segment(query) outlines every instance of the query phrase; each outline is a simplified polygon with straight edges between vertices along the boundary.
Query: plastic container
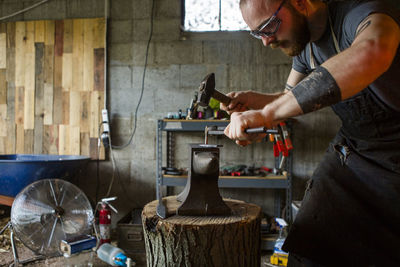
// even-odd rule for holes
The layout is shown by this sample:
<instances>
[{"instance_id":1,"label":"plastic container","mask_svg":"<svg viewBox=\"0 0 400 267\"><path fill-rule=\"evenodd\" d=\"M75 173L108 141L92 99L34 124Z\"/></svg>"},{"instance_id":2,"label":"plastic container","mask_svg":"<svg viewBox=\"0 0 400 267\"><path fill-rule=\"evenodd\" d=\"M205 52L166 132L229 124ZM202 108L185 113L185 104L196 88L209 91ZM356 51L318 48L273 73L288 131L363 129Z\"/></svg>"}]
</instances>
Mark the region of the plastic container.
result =
<instances>
[{"instance_id":1,"label":"plastic container","mask_svg":"<svg viewBox=\"0 0 400 267\"><path fill-rule=\"evenodd\" d=\"M108 243L104 243L98 248L97 253L98 257L103 261L113 266L127 266L126 261L127 263L127 258L123 250Z\"/></svg>"}]
</instances>

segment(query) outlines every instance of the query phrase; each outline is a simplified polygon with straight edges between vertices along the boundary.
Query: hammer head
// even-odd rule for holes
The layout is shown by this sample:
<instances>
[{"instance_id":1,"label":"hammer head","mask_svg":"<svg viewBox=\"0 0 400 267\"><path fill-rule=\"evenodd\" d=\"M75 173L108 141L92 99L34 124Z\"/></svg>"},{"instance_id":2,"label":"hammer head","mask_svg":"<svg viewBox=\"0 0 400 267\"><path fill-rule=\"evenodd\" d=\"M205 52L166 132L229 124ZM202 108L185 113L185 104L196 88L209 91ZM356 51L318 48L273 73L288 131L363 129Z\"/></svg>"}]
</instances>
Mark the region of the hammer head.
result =
<instances>
[{"instance_id":1,"label":"hammer head","mask_svg":"<svg viewBox=\"0 0 400 267\"><path fill-rule=\"evenodd\" d=\"M215 89L215 77L214 73L211 73L206 76L200 84L199 89L199 96L197 102L200 106L204 106L204 107L208 106L210 100L214 93Z\"/></svg>"}]
</instances>

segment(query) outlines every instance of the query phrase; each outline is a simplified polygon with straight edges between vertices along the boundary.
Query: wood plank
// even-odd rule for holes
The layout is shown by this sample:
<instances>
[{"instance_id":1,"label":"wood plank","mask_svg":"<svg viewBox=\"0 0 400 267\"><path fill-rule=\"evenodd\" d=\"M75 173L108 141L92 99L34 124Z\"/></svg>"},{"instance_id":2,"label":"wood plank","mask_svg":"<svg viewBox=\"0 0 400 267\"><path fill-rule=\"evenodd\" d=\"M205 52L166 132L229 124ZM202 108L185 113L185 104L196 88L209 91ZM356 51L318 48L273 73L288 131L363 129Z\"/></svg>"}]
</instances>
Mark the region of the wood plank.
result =
<instances>
[{"instance_id":1,"label":"wood plank","mask_svg":"<svg viewBox=\"0 0 400 267\"><path fill-rule=\"evenodd\" d=\"M7 45L7 34L5 33L0 33L0 69L5 69L7 64L7 53L6 49Z\"/></svg>"},{"instance_id":2,"label":"wood plank","mask_svg":"<svg viewBox=\"0 0 400 267\"><path fill-rule=\"evenodd\" d=\"M58 154L58 140L59 136L58 131L58 125L44 125L43 145L43 149L42 149L44 154L50 154L54 155Z\"/></svg>"},{"instance_id":3,"label":"wood plank","mask_svg":"<svg viewBox=\"0 0 400 267\"><path fill-rule=\"evenodd\" d=\"M7 78L8 86L12 86L14 89L15 83L15 53L15 42L16 26L15 22L11 22L7 23L7 74ZM10 103L12 102L7 102Z\"/></svg>"},{"instance_id":4,"label":"wood plank","mask_svg":"<svg viewBox=\"0 0 400 267\"><path fill-rule=\"evenodd\" d=\"M25 152L24 140L25 136L24 129L22 124L17 124L16 127L16 152L17 154L21 154Z\"/></svg>"},{"instance_id":5,"label":"wood plank","mask_svg":"<svg viewBox=\"0 0 400 267\"><path fill-rule=\"evenodd\" d=\"M70 126L68 125L59 125L59 147L58 145L59 151L59 155L69 155L70 153L70 136L69 132Z\"/></svg>"},{"instance_id":6,"label":"wood plank","mask_svg":"<svg viewBox=\"0 0 400 267\"><path fill-rule=\"evenodd\" d=\"M98 146L98 138L90 138L90 158L93 160L99 159L100 152Z\"/></svg>"},{"instance_id":7,"label":"wood plank","mask_svg":"<svg viewBox=\"0 0 400 267\"><path fill-rule=\"evenodd\" d=\"M34 130L32 129L27 129L29 130L24 130L24 153L29 154L33 154L34 150Z\"/></svg>"},{"instance_id":8,"label":"wood plank","mask_svg":"<svg viewBox=\"0 0 400 267\"><path fill-rule=\"evenodd\" d=\"M81 133L80 134L80 155L88 156L89 158L90 154L90 140L89 133L85 132L82 132L82 129L80 129Z\"/></svg>"},{"instance_id":9,"label":"wood plank","mask_svg":"<svg viewBox=\"0 0 400 267\"><path fill-rule=\"evenodd\" d=\"M83 39L84 34L83 29L83 21L85 20L80 19L76 19L74 20L73 21L73 75L72 77L73 81L72 86L72 90L77 91L81 91L83 88L83 59L82 61L83 55L83 45L84 37Z\"/></svg>"},{"instance_id":10,"label":"wood plank","mask_svg":"<svg viewBox=\"0 0 400 267\"><path fill-rule=\"evenodd\" d=\"M70 141L69 146L70 146L69 151L71 155L80 155L80 130L79 126L70 126L70 133L69 131L70 136L69 141Z\"/></svg>"},{"instance_id":11,"label":"wood plank","mask_svg":"<svg viewBox=\"0 0 400 267\"><path fill-rule=\"evenodd\" d=\"M35 43L35 119L34 123L35 127L34 132L34 154L41 154L43 150L43 132L44 110L44 43L42 42L40 43ZM44 39L44 21L43 23L43 41Z\"/></svg>"},{"instance_id":12,"label":"wood plank","mask_svg":"<svg viewBox=\"0 0 400 267\"><path fill-rule=\"evenodd\" d=\"M16 152L16 124L15 124L13 119L11 118L9 118L7 124L7 137L6 150L6 154L15 154ZM9 112L8 114L10 114Z\"/></svg>"},{"instance_id":13,"label":"wood plank","mask_svg":"<svg viewBox=\"0 0 400 267\"><path fill-rule=\"evenodd\" d=\"M54 77L53 98L53 124L62 124L63 115L62 108L62 57L58 56L55 55L54 60Z\"/></svg>"},{"instance_id":14,"label":"wood plank","mask_svg":"<svg viewBox=\"0 0 400 267\"><path fill-rule=\"evenodd\" d=\"M0 137L0 155L6 154L6 137Z\"/></svg>"},{"instance_id":15,"label":"wood plank","mask_svg":"<svg viewBox=\"0 0 400 267\"><path fill-rule=\"evenodd\" d=\"M5 69L0 69L0 104L7 104L7 79L6 74L7 70Z\"/></svg>"},{"instance_id":16,"label":"wood plank","mask_svg":"<svg viewBox=\"0 0 400 267\"><path fill-rule=\"evenodd\" d=\"M25 50L26 53L34 53L35 51L35 45L34 47L35 39L35 22L33 21L27 21L26 24L26 31L25 38L24 40L26 45Z\"/></svg>"},{"instance_id":17,"label":"wood plank","mask_svg":"<svg viewBox=\"0 0 400 267\"><path fill-rule=\"evenodd\" d=\"M15 86L18 87L23 87L25 82L25 70L24 66L25 62L25 41L24 43L26 27L25 26L25 22L16 22L15 43Z\"/></svg>"},{"instance_id":18,"label":"wood plank","mask_svg":"<svg viewBox=\"0 0 400 267\"><path fill-rule=\"evenodd\" d=\"M70 92L62 92L62 124L69 125L70 123Z\"/></svg>"},{"instance_id":19,"label":"wood plank","mask_svg":"<svg viewBox=\"0 0 400 267\"><path fill-rule=\"evenodd\" d=\"M0 33L6 33L7 27L6 23L0 23Z\"/></svg>"},{"instance_id":20,"label":"wood plank","mask_svg":"<svg viewBox=\"0 0 400 267\"><path fill-rule=\"evenodd\" d=\"M90 92L80 92L80 129L81 133L89 133L90 124L89 119L90 99ZM89 141L87 144L89 148Z\"/></svg>"},{"instance_id":21,"label":"wood plank","mask_svg":"<svg viewBox=\"0 0 400 267\"><path fill-rule=\"evenodd\" d=\"M24 42L24 80L24 90L25 88L24 97L24 130L33 130L35 118L34 119L35 109L35 47L34 42L35 34L34 36L35 25L34 21L27 21L26 24ZM33 131L25 131L25 146L29 153L33 153ZM16 64L21 64L17 60ZM32 144L29 143L32 142Z\"/></svg>"},{"instance_id":22,"label":"wood plank","mask_svg":"<svg viewBox=\"0 0 400 267\"><path fill-rule=\"evenodd\" d=\"M0 137L7 137L7 104L0 104Z\"/></svg>"},{"instance_id":23,"label":"wood plank","mask_svg":"<svg viewBox=\"0 0 400 267\"><path fill-rule=\"evenodd\" d=\"M99 91L93 91L91 92L90 93L90 114L89 112L90 120L89 131L91 139L92 138L98 138L99 136L98 132L100 116L99 112L99 102L101 98L100 93Z\"/></svg>"},{"instance_id":24,"label":"wood plank","mask_svg":"<svg viewBox=\"0 0 400 267\"><path fill-rule=\"evenodd\" d=\"M73 67L72 58L72 53L64 53L62 57L62 91L65 92L71 91L72 85L72 72L73 74L72 65Z\"/></svg>"},{"instance_id":25,"label":"wood plank","mask_svg":"<svg viewBox=\"0 0 400 267\"><path fill-rule=\"evenodd\" d=\"M53 84L54 78L54 46L50 45L45 45L45 49L44 68L44 82L48 84Z\"/></svg>"},{"instance_id":26,"label":"wood plank","mask_svg":"<svg viewBox=\"0 0 400 267\"><path fill-rule=\"evenodd\" d=\"M26 130L30 129L33 130L34 128L35 114L35 91L33 90L25 90L24 95L24 119L23 117L24 123L24 129Z\"/></svg>"},{"instance_id":27,"label":"wood plank","mask_svg":"<svg viewBox=\"0 0 400 267\"><path fill-rule=\"evenodd\" d=\"M43 152L43 141L44 133L43 117L41 116L35 116L35 120L34 139L34 154L42 154Z\"/></svg>"},{"instance_id":28,"label":"wood plank","mask_svg":"<svg viewBox=\"0 0 400 267\"><path fill-rule=\"evenodd\" d=\"M72 53L73 49L73 20L71 19L68 19L64 20L64 39L63 50L64 54L67 53Z\"/></svg>"},{"instance_id":29,"label":"wood plank","mask_svg":"<svg viewBox=\"0 0 400 267\"><path fill-rule=\"evenodd\" d=\"M55 22L55 56L62 56L63 54L63 50L64 40L63 42L64 34L64 23L62 20L58 20L56 21Z\"/></svg>"},{"instance_id":30,"label":"wood plank","mask_svg":"<svg viewBox=\"0 0 400 267\"><path fill-rule=\"evenodd\" d=\"M84 42L83 51L83 86L82 91L93 91L94 81L93 77L94 69L94 57L93 48L94 28L94 24L95 20L91 19L84 19L84 37L83 44Z\"/></svg>"},{"instance_id":31,"label":"wood plank","mask_svg":"<svg viewBox=\"0 0 400 267\"><path fill-rule=\"evenodd\" d=\"M99 48L94 50L94 90L100 91L104 91L104 56L105 56L103 48Z\"/></svg>"},{"instance_id":32,"label":"wood plank","mask_svg":"<svg viewBox=\"0 0 400 267\"><path fill-rule=\"evenodd\" d=\"M43 124L46 125L52 125L53 123L53 85L48 83L45 83L44 86L44 97L43 101L44 105L43 110L43 119L44 117Z\"/></svg>"},{"instance_id":33,"label":"wood plank","mask_svg":"<svg viewBox=\"0 0 400 267\"><path fill-rule=\"evenodd\" d=\"M35 25L35 43L44 43L45 41L45 22L44 20L34 21Z\"/></svg>"},{"instance_id":34,"label":"wood plank","mask_svg":"<svg viewBox=\"0 0 400 267\"><path fill-rule=\"evenodd\" d=\"M44 107L44 125L53 125L53 109L54 87L53 83L54 77L54 46L50 45L45 45L44 62L44 101L43 99Z\"/></svg>"},{"instance_id":35,"label":"wood plank","mask_svg":"<svg viewBox=\"0 0 400 267\"><path fill-rule=\"evenodd\" d=\"M15 123L19 125L23 125L24 123L24 87L21 86L16 88L15 99Z\"/></svg>"},{"instance_id":36,"label":"wood plank","mask_svg":"<svg viewBox=\"0 0 400 267\"><path fill-rule=\"evenodd\" d=\"M43 117L44 111L44 100L43 102L44 96L44 43L36 43L35 46L35 116L39 116Z\"/></svg>"},{"instance_id":37,"label":"wood plank","mask_svg":"<svg viewBox=\"0 0 400 267\"><path fill-rule=\"evenodd\" d=\"M93 43L94 48L105 48L105 19L103 18L97 18L99 19L95 19L94 39L94 45Z\"/></svg>"},{"instance_id":38,"label":"wood plank","mask_svg":"<svg viewBox=\"0 0 400 267\"><path fill-rule=\"evenodd\" d=\"M80 92L72 91L70 93L70 102L69 111L70 121L69 125L74 126L79 126L80 124L80 119L81 115L80 108Z\"/></svg>"},{"instance_id":39,"label":"wood plank","mask_svg":"<svg viewBox=\"0 0 400 267\"><path fill-rule=\"evenodd\" d=\"M16 27L16 23L14 22L8 22L7 25L7 49L11 48L15 48L15 41Z\"/></svg>"},{"instance_id":40,"label":"wood plank","mask_svg":"<svg viewBox=\"0 0 400 267\"><path fill-rule=\"evenodd\" d=\"M54 45L55 39L55 21L51 20L46 20L45 23L45 45Z\"/></svg>"},{"instance_id":41,"label":"wood plank","mask_svg":"<svg viewBox=\"0 0 400 267\"><path fill-rule=\"evenodd\" d=\"M9 206L11 207L13 203L14 199L14 198L2 195L0 195L0 204L4 205Z\"/></svg>"}]
</instances>

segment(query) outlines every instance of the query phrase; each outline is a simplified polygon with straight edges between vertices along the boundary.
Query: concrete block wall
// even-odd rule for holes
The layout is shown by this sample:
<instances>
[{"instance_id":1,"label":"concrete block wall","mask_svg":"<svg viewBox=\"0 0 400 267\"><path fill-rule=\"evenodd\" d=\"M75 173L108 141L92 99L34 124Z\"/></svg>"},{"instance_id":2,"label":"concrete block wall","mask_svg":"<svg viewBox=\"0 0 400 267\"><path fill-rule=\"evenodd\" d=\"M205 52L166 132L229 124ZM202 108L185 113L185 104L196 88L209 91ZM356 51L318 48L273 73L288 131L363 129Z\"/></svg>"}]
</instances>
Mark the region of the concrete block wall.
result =
<instances>
[{"instance_id":1,"label":"concrete block wall","mask_svg":"<svg viewBox=\"0 0 400 267\"><path fill-rule=\"evenodd\" d=\"M220 91L227 92L234 90L255 90L265 92L275 92L283 89L291 66L291 59L284 55L279 50L263 47L261 42L251 37L246 32L222 33L182 33L180 28L181 14L180 0L154 0L153 36L149 48L142 101L138 109L136 126L134 116L141 93L146 48L150 32L150 20L153 0L110 0L109 4L108 37L108 108L111 121L112 143L120 146L128 141L133 129L136 129L131 145L124 149L113 149L116 169L110 159L99 163L100 179L98 197L102 196L106 193L114 168L115 178L111 193L120 196L115 205L120 211L115 221L133 208L139 208L155 198L156 156L156 120L162 118L169 112L187 108L193 95L203 77L210 72L215 72L217 86ZM339 123L330 110L326 109L316 113L298 118L294 128L294 199L302 199L305 181L309 178L338 127ZM50 0L49 2L10 20L60 19L105 16L104 0ZM271 166L273 161L271 144L262 143L243 148L237 147L232 141L219 137L214 141L224 145L221 156L221 164L237 164L241 163ZM272 190L256 189L224 189L222 195L256 203L262 206L264 211L271 214L273 210L273 194ZM186 167L188 152L187 143L202 142L204 137L200 134L181 134L175 139L176 167ZM81 187L94 202L95 197L97 176L97 162L92 162L79 183ZM33 4L38 1L18 0L0 0L0 16L4 16Z\"/></svg>"}]
</instances>

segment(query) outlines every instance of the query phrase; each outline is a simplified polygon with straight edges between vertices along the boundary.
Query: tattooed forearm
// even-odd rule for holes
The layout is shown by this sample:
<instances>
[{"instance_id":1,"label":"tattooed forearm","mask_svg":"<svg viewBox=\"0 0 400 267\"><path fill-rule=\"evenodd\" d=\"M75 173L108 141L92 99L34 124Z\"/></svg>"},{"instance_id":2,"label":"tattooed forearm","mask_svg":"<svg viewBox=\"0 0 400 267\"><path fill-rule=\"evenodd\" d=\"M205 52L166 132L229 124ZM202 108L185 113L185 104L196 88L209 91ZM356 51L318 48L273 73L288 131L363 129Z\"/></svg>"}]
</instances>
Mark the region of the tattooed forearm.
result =
<instances>
[{"instance_id":1,"label":"tattooed forearm","mask_svg":"<svg viewBox=\"0 0 400 267\"><path fill-rule=\"evenodd\" d=\"M370 18L369 20L368 18L367 20L362 22L358 28L357 32L356 33L356 37L368 27L370 26L371 22Z\"/></svg>"}]
</instances>

